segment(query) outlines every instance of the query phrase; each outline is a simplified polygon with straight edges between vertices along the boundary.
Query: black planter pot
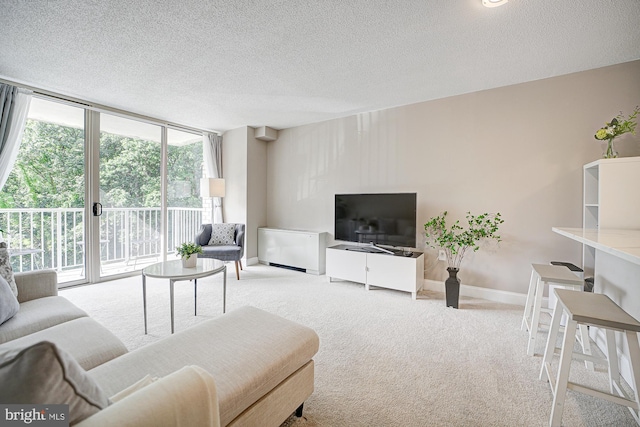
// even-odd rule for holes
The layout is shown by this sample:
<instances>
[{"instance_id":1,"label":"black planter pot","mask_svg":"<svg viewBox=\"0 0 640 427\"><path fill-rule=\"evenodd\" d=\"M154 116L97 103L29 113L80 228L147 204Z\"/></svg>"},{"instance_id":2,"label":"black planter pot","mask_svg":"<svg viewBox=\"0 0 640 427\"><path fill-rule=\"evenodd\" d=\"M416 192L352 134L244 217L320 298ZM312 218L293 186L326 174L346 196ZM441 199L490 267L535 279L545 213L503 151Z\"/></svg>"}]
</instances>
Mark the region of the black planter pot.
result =
<instances>
[{"instance_id":1,"label":"black planter pot","mask_svg":"<svg viewBox=\"0 0 640 427\"><path fill-rule=\"evenodd\" d=\"M447 307L458 308L459 298L460 280L457 276L459 269L450 267L446 269L449 273L449 278L447 278L445 282L446 296L446 303Z\"/></svg>"}]
</instances>

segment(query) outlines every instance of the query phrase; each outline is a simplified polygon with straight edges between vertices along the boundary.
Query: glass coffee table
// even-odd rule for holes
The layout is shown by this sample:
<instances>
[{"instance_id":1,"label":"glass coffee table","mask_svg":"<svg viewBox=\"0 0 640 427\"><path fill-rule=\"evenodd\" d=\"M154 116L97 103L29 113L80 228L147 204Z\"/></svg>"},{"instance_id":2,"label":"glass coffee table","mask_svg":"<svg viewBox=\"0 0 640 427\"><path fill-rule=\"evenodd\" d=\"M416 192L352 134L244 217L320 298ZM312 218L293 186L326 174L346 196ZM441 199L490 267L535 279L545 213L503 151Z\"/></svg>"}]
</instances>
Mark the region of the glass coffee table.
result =
<instances>
[{"instance_id":1,"label":"glass coffee table","mask_svg":"<svg viewBox=\"0 0 640 427\"><path fill-rule=\"evenodd\" d=\"M206 277L221 273L223 274L223 314L226 310L226 266L222 261L205 258L198 258L196 267L187 268L183 267L181 260L166 261L150 265L142 270L142 278L144 317L145 334L147 334L147 316L146 293L146 277L165 279L169 279L170 285L171 328L171 333L174 333L174 283L178 281L190 280L194 280L194 298L195 310L194 315L197 315L197 279Z\"/></svg>"}]
</instances>

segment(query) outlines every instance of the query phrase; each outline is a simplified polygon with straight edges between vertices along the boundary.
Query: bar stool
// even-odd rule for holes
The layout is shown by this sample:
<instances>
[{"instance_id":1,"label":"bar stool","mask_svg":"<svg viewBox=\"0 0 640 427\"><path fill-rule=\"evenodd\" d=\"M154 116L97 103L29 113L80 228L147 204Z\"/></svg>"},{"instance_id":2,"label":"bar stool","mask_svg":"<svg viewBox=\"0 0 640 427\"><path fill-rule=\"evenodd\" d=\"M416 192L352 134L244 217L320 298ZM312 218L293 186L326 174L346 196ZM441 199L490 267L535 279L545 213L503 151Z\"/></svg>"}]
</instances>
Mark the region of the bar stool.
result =
<instances>
[{"instance_id":1,"label":"bar stool","mask_svg":"<svg viewBox=\"0 0 640 427\"><path fill-rule=\"evenodd\" d=\"M542 300L545 284L553 283L555 285L563 288L582 292L584 284L582 279L577 276L564 266L557 265L537 264L532 264L532 273L526 302L522 320L521 329L527 328L529 335L527 354L533 357L537 338L537 334L540 324L540 316L541 312L551 313L552 309L542 308ZM591 354L590 343L586 325L580 325L580 335L578 338L583 350L587 354ZM585 363L588 369L593 370L593 363L587 360Z\"/></svg>"},{"instance_id":2,"label":"bar stool","mask_svg":"<svg viewBox=\"0 0 640 427\"><path fill-rule=\"evenodd\" d=\"M545 373L552 389L553 399L550 421L550 426L560 426L563 412L566 392L568 388L594 397L598 397L628 407L636 422L640 425L640 402L638 386L640 385L640 348L637 334L640 330L640 323L617 305L607 295L557 289L555 291L557 299L540 373L540 380ZM607 362L609 375L609 393L574 383L568 381L572 358L597 362ZM573 352L573 339L578 325L591 325L605 329L607 355L605 359ZM635 398L630 397L621 386L614 331L625 332L629 349L632 387L635 392ZM556 347L556 341L560 328L560 322L563 312L568 315L562 343L559 366L556 379L552 378L551 363Z\"/></svg>"},{"instance_id":3,"label":"bar stool","mask_svg":"<svg viewBox=\"0 0 640 427\"><path fill-rule=\"evenodd\" d=\"M565 262L555 261L551 261L550 264L553 265L565 266L566 267L572 272L575 274L582 280L584 279L584 270L571 263Z\"/></svg>"},{"instance_id":4,"label":"bar stool","mask_svg":"<svg viewBox=\"0 0 640 427\"><path fill-rule=\"evenodd\" d=\"M565 262L555 261L551 261L550 264L553 265L559 265L564 266L567 268L584 282L584 270L571 263ZM552 311L555 306L555 294L552 290L559 286L555 285L549 285L548 292L548 302L547 307ZM563 325L565 324L564 317L561 323ZM583 288L584 291L584 285Z\"/></svg>"},{"instance_id":5,"label":"bar stool","mask_svg":"<svg viewBox=\"0 0 640 427\"><path fill-rule=\"evenodd\" d=\"M577 276L584 284L584 270L571 263L565 262L555 261L551 261L550 264L553 265L559 265L564 266ZM550 285L548 292L548 302L547 306L551 311L555 306L555 293L551 290L558 286L554 285ZM564 325L564 320L561 324ZM583 288L584 291L584 285Z\"/></svg>"}]
</instances>

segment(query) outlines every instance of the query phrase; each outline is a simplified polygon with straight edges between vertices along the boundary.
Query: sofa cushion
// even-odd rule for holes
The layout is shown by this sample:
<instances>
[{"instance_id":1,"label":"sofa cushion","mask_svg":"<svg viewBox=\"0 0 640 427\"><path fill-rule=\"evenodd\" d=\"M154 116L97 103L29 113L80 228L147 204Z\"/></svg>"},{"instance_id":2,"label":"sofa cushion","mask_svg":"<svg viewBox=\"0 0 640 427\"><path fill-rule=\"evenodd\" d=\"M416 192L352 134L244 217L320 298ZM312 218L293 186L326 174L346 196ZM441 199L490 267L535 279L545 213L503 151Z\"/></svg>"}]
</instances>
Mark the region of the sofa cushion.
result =
<instances>
[{"instance_id":1,"label":"sofa cushion","mask_svg":"<svg viewBox=\"0 0 640 427\"><path fill-rule=\"evenodd\" d=\"M63 297L57 296L34 299L33 300L22 303L17 314L0 326L0 343L2 343L28 335L58 324L78 318L87 316L86 312L80 309Z\"/></svg>"},{"instance_id":2,"label":"sofa cushion","mask_svg":"<svg viewBox=\"0 0 640 427\"><path fill-rule=\"evenodd\" d=\"M212 224L212 228L211 237L207 245L235 245L235 230L236 226L232 223L224 223L222 224Z\"/></svg>"},{"instance_id":3,"label":"sofa cushion","mask_svg":"<svg viewBox=\"0 0 640 427\"><path fill-rule=\"evenodd\" d=\"M51 343L44 341L25 348L8 350L0 353L0 402L7 404L69 404L69 423L72 425L88 417L109 405L107 396L94 381L75 361L71 356Z\"/></svg>"},{"instance_id":4,"label":"sofa cushion","mask_svg":"<svg viewBox=\"0 0 640 427\"><path fill-rule=\"evenodd\" d=\"M194 326L105 363L88 371L107 394L112 395L129 386L147 374L154 376L163 377L185 365L198 365L210 373L215 380L218 393L221 425L226 425L296 371L309 362L318 350L319 342L317 334L309 328L253 307L244 307Z\"/></svg>"},{"instance_id":5,"label":"sofa cushion","mask_svg":"<svg viewBox=\"0 0 640 427\"><path fill-rule=\"evenodd\" d=\"M50 341L73 357L83 369L88 370L128 352L121 340L103 326L90 317L80 317L10 341L0 345L0 351L10 348L22 348L43 341Z\"/></svg>"},{"instance_id":6,"label":"sofa cushion","mask_svg":"<svg viewBox=\"0 0 640 427\"><path fill-rule=\"evenodd\" d=\"M0 275L0 325L14 316L18 312L19 308L19 304L17 299L15 295L9 286L8 282Z\"/></svg>"},{"instance_id":7,"label":"sofa cushion","mask_svg":"<svg viewBox=\"0 0 640 427\"><path fill-rule=\"evenodd\" d=\"M57 274L56 270L47 269L43 270L36 270L18 273L14 275L18 291L18 302L23 303L35 299L58 295L57 282Z\"/></svg>"},{"instance_id":8,"label":"sofa cushion","mask_svg":"<svg viewBox=\"0 0 640 427\"><path fill-rule=\"evenodd\" d=\"M0 242L0 276L4 278L8 283L13 293L17 298L18 292L14 277L14 274L10 262L10 255L9 255L6 242Z\"/></svg>"}]
</instances>

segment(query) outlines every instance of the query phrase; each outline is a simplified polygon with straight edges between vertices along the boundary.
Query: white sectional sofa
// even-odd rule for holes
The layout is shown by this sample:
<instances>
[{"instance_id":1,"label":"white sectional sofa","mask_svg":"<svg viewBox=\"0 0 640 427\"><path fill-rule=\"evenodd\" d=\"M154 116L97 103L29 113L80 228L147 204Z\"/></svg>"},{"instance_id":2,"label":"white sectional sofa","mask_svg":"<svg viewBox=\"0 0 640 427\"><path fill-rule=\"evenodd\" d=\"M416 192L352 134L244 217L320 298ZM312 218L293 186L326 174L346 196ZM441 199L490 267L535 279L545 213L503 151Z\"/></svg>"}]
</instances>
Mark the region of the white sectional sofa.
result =
<instances>
[{"instance_id":1,"label":"white sectional sofa","mask_svg":"<svg viewBox=\"0 0 640 427\"><path fill-rule=\"evenodd\" d=\"M45 340L54 342L74 357L81 367L87 370L126 353L127 349L121 340L65 298L58 295L56 273L52 269L15 274L15 279L18 290L18 299L20 306L18 313L0 326L0 351L12 348L19 348Z\"/></svg>"},{"instance_id":2,"label":"white sectional sofa","mask_svg":"<svg viewBox=\"0 0 640 427\"><path fill-rule=\"evenodd\" d=\"M199 324L128 353L120 340L64 298L57 295L55 272L44 271L26 275L16 274L19 289L20 313L0 326L0 375L12 366L8 362L3 364L2 353L14 355L19 349L43 341L49 341L68 354L84 368L87 381L111 398L110 403L76 425L84 427L101 426L279 426L294 412L301 417L303 403L314 390L314 357L319 347L318 335L309 328L253 307L244 307ZM6 399L12 392L5 390L0 395Z\"/></svg>"}]
</instances>

